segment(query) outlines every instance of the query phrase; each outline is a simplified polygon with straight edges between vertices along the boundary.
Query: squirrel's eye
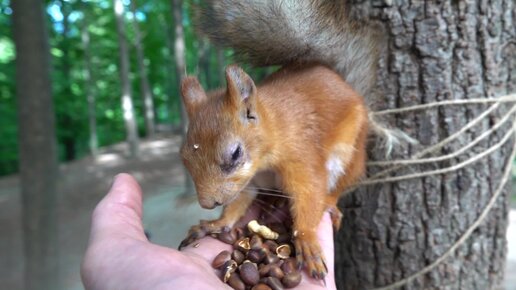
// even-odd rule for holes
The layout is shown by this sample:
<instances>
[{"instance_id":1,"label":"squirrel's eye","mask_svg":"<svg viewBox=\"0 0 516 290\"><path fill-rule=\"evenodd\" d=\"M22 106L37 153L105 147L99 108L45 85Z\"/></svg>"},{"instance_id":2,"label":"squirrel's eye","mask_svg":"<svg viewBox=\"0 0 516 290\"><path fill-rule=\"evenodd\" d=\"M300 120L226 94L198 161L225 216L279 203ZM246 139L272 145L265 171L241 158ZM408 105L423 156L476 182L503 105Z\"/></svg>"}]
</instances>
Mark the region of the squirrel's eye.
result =
<instances>
[{"instance_id":1,"label":"squirrel's eye","mask_svg":"<svg viewBox=\"0 0 516 290\"><path fill-rule=\"evenodd\" d=\"M232 172L239 164L241 164L244 153L243 148L241 144L231 144L233 145L227 147L220 164L221 169L225 172L228 173Z\"/></svg>"},{"instance_id":2,"label":"squirrel's eye","mask_svg":"<svg viewBox=\"0 0 516 290\"><path fill-rule=\"evenodd\" d=\"M234 151L232 155L232 158L231 158L233 162L239 161L237 160L241 157L242 151L241 147L239 144L238 146Z\"/></svg>"}]
</instances>

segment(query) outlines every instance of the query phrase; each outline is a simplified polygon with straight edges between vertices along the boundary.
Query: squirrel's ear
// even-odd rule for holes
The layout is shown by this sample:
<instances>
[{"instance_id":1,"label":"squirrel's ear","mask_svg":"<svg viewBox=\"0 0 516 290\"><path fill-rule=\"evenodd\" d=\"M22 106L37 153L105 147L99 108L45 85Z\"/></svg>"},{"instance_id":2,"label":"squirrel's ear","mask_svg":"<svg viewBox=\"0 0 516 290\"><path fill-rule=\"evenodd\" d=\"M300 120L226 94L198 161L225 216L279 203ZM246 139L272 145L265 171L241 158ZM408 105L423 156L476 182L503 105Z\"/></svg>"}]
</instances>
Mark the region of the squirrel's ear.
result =
<instances>
[{"instance_id":1,"label":"squirrel's ear","mask_svg":"<svg viewBox=\"0 0 516 290\"><path fill-rule=\"evenodd\" d=\"M185 77L181 82L181 92L183 101L189 118L191 119L196 110L198 106L205 102L208 99L204 90L197 79L198 78L192 77Z\"/></svg>"},{"instance_id":2,"label":"squirrel's ear","mask_svg":"<svg viewBox=\"0 0 516 290\"><path fill-rule=\"evenodd\" d=\"M244 104L248 110L254 111L255 107L255 102L256 88L254 82L249 75L248 75L239 67L235 65L231 65L226 68L226 73L227 89L229 100L233 105L239 108Z\"/></svg>"}]
</instances>

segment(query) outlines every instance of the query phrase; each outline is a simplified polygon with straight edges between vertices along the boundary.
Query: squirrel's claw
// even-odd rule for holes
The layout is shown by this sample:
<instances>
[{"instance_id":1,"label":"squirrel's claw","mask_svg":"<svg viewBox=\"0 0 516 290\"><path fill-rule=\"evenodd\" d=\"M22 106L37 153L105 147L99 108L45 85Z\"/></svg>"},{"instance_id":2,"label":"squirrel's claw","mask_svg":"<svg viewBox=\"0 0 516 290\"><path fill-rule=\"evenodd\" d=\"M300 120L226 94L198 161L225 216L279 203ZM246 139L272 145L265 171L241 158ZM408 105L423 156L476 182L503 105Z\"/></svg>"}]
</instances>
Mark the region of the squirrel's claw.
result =
<instances>
[{"instance_id":1,"label":"squirrel's claw","mask_svg":"<svg viewBox=\"0 0 516 290\"><path fill-rule=\"evenodd\" d=\"M327 266L322 256L322 252L316 238L312 242L312 239L305 236L299 236L294 239L294 244L296 252L296 257L297 263L299 268L305 267L308 274L312 276L312 278L319 280L323 280L328 272Z\"/></svg>"},{"instance_id":2,"label":"squirrel's claw","mask_svg":"<svg viewBox=\"0 0 516 290\"><path fill-rule=\"evenodd\" d=\"M189 231L186 238L181 242L178 248L180 250L197 240L198 240L208 235L219 234L226 231L230 231L231 227L228 226L218 220L200 220L200 224L192 226Z\"/></svg>"},{"instance_id":3,"label":"squirrel's claw","mask_svg":"<svg viewBox=\"0 0 516 290\"><path fill-rule=\"evenodd\" d=\"M205 236L206 236L207 233L204 228L200 225L196 225L191 227L188 233L186 238L181 242L178 248L180 250L197 240Z\"/></svg>"}]
</instances>

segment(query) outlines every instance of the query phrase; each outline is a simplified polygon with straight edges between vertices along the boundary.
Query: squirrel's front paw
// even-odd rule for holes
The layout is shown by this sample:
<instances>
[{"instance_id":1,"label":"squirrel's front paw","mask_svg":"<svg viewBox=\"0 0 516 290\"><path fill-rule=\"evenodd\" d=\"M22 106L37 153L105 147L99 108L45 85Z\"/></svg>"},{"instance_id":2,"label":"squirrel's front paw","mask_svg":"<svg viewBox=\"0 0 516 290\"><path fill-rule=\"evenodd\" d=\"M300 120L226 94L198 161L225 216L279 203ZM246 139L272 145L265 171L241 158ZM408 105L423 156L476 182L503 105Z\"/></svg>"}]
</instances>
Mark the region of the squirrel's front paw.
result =
<instances>
[{"instance_id":1,"label":"squirrel's front paw","mask_svg":"<svg viewBox=\"0 0 516 290\"><path fill-rule=\"evenodd\" d=\"M191 227L188 233L186 238L181 242L178 248L180 250L185 247L197 240L198 240L208 235L217 234L229 231L230 227L224 224L219 222L219 220L213 220L207 221L202 219L199 224Z\"/></svg>"},{"instance_id":2,"label":"squirrel's front paw","mask_svg":"<svg viewBox=\"0 0 516 290\"><path fill-rule=\"evenodd\" d=\"M294 231L294 244L296 252L296 258L298 265L300 268L304 266L306 269L308 274L312 276L315 279L324 279L328 271L321 248L317 239L315 232L311 231Z\"/></svg>"}]
</instances>

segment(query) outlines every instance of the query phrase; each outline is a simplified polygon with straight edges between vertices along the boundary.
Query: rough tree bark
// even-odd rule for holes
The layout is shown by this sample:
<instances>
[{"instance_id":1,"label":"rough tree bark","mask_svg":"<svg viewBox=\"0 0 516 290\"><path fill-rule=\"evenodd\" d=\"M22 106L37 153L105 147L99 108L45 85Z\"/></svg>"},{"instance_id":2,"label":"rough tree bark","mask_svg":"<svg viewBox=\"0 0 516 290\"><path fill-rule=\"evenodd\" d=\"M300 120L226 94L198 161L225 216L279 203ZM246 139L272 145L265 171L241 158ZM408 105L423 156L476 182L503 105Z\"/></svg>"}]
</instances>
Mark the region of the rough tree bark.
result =
<instances>
[{"instance_id":1,"label":"rough tree bark","mask_svg":"<svg viewBox=\"0 0 516 290\"><path fill-rule=\"evenodd\" d=\"M16 48L16 81L18 116L18 129L20 165L20 176L25 262L25 289L58 289L57 226L56 194L57 168L57 155L55 135L55 121L50 78L50 57L43 1L35 0L16 0L11 3L13 10L13 31Z\"/></svg>"},{"instance_id":2,"label":"rough tree bark","mask_svg":"<svg viewBox=\"0 0 516 290\"><path fill-rule=\"evenodd\" d=\"M124 5L122 0L113 0L117 27L117 32L119 40L120 65L119 70L122 89L122 105L123 113L127 135L127 140L129 148L129 155L134 158L138 156L139 146L139 140L136 123L136 118L131 93L131 86L129 78L130 67L128 47L127 44L127 36L125 31L124 10Z\"/></svg>"},{"instance_id":3,"label":"rough tree bark","mask_svg":"<svg viewBox=\"0 0 516 290\"><path fill-rule=\"evenodd\" d=\"M139 26L136 16L137 5L135 0L131 0L131 11L133 15L133 24L135 36L135 40L134 43L136 51L137 57L137 62L140 80L140 86L144 108L144 117L146 129L147 136L153 136L155 133L155 122L154 105L152 92L150 88L149 80L147 75L145 61L143 44Z\"/></svg>"},{"instance_id":4,"label":"rough tree bark","mask_svg":"<svg viewBox=\"0 0 516 290\"><path fill-rule=\"evenodd\" d=\"M516 56L514 21L516 10L513 0L447 1L360 1L350 1L350 13L377 24L387 43L379 64L378 83L379 96L373 109L395 108L444 100L494 97L514 92ZM392 183L363 187L342 199L340 205L344 215L341 231L336 235L337 277L339 289L371 289L390 284L417 272L440 257L466 230L477 218L499 184L501 176L514 142L513 137L506 145L481 160L455 172ZM506 247L505 235L507 223L509 183L487 217L466 241L451 256L430 272L417 278L399 289L496 289L503 282ZM420 150L445 138L487 109L489 104L445 107L396 115L386 121L421 141L419 145L403 146L395 150L393 159L407 158ZM510 129L508 125L502 127L497 133L462 155L449 161L397 170L396 174L446 167L461 162L495 144ZM439 153L444 154L454 152L488 129L507 110L508 104L501 107L456 141L444 147ZM383 159L384 153L372 149L370 159ZM369 175L380 170L371 166Z\"/></svg>"}]
</instances>

